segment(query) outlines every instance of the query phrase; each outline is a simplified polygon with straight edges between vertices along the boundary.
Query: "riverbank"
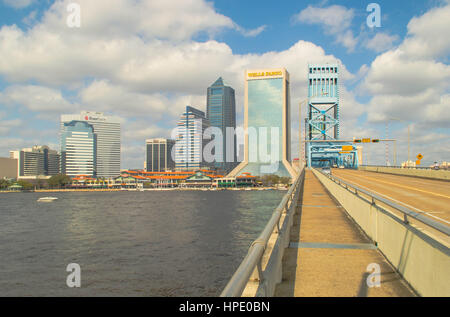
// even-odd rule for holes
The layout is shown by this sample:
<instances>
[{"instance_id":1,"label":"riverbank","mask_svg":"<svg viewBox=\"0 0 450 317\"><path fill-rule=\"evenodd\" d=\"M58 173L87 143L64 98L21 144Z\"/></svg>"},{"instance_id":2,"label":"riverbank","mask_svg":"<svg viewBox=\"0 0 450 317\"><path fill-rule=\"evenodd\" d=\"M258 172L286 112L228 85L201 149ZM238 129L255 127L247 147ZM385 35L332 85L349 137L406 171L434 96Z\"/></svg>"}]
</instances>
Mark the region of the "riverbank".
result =
<instances>
[{"instance_id":1,"label":"riverbank","mask_svg":"<svg viewBox=\"0 0 450 317\"><path fill-rule=\"evenodd\" d=\"M249 188L218 188L220 189L212 188L151 188L137 189L133 188L125 189L116 188L106 189L43 189L35 190L13 191L0 191L0 193L14 193L29 192L44 193L67 192L111 192L134 191L252 191L275 190L288 190L284 188L268 187L256 187L252 188L248 187Z\"/></svg>"}]
</instances>

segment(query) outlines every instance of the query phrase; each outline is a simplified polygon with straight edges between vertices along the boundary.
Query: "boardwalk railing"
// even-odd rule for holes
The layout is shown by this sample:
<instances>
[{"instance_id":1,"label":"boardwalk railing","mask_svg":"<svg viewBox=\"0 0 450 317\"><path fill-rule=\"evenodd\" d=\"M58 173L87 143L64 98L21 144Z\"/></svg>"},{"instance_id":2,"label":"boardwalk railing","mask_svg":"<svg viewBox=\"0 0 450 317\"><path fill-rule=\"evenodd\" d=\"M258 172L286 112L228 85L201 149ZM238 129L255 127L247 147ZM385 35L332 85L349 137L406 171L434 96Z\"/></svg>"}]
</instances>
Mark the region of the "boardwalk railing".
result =
<instances>
[{"instance_id":1,"label":"boardwalk railing","mask_svg":"<svg viewBox=\"0 0 450 317\"><path fill-rule=\"evenodd\" d=\"M304 176L304 168L297 177L280 203L273 213L271 218L260 235L251 245L246 256L224 289L220 296L223 297L250 297L263 296L261 297L273 296L276 284L281 283L282 273L282 259L285 249L289 244L290 229L293 221L293 217L303 182Z\"/></svg>"}]
</instances>

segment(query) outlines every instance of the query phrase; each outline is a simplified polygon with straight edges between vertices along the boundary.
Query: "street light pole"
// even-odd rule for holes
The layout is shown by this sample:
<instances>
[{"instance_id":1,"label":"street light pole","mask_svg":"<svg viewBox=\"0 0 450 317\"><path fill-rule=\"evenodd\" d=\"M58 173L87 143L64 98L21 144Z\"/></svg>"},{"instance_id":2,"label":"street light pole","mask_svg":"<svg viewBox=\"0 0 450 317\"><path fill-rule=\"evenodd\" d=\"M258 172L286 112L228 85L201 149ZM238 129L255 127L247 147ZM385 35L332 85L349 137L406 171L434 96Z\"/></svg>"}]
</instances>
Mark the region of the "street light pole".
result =
<instances>
[{"instance_id":1,"label":"street light pole","mask_svg":"<svg viewBox=\"0 0 450 317\"><path fill-rule=\"evenodd\" d=\"M301 168L301 162L303 161L302 154L303 154L302 147L302 139L301 118L301 105L309 99L305 99L299 102L299 168ZM304 146L306 146L306 144L303 145Z\"/></svg>"},{"instance_id":2,"label":"street light pole","mask_svg":"<svg viewBox=\"0 0 450 317\"><path fill-rule=\"evenodd\" d=\"M410 157L410 123L404 120L396 118L388 118L388 122L390 120L394 120L406 123L407 124L408 134L408 156L407 161L409 165Z\"/></svg>"}]
</instances>

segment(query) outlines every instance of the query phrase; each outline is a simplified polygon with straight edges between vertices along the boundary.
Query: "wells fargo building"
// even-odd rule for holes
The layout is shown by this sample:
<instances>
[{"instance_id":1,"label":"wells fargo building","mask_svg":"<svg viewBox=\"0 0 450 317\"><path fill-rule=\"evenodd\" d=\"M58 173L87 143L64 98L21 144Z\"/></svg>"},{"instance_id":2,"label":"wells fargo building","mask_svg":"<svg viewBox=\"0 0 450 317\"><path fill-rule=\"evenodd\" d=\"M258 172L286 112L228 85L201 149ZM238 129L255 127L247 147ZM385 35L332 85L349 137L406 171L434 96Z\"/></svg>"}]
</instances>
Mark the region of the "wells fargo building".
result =
<instances>
[{"instance_id":1,"label":"wells fargo building","mask_svg":"<svg viewBox=\"0 0 450 317\"><path fill-rule=\"evenodd\" d=\"M275 174L281 176L295 177L296 173L293 168L290 161L291 153L290 112L290 98L289 73L283 68L279 69L270 69L248 70L245 73L245 93L244 116L244 128L245 132L244 143L244 161L239 164L228 176L236 176L246 172L257 176L261 176L265 174ZM273 134L274 129L278 132ZM275 156L276 162L272 161ZM267 156L271 157L269 162Z\"/></svg>"}]
</instances>

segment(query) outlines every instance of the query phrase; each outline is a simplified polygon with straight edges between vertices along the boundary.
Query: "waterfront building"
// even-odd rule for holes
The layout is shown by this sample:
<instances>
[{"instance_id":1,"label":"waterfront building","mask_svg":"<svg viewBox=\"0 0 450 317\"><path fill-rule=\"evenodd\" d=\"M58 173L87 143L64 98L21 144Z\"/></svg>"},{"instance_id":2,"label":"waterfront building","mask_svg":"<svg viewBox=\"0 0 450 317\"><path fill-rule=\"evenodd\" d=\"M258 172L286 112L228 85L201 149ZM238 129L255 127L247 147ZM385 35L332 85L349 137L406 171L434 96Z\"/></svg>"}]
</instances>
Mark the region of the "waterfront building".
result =
<instances>
[{"instance_id":1,"label":"waterfront building","mask_svg":"<svg viewBox=\"0 0 450 317\"><path fill-rule=\"evenodd\" d=\"M93 126L85 121L78 121L74 120L72 121L63 123L60 136L61 148L61 173L73 177L79 175L92 176L96 175L95 153L96 149L96 137Z\"/></svg>"},{"instance_id":2,"label":"waterfront building","mask_svg":"<svg viewBox=\"0 0 450 317\"><path fill-rule=\"evenodd\" d=\"M150 172L154 172L171 171L175 169L175 161L172 156L172 151L175 144L175 140L160 138L155 138L146 140L145 161L145 167L146 171Z\"/></svg>"},{"instance_id":3,"label":"waterfront building","mask_svg":"<svg viewBox=\"0 0 450 317\"><path fill-rule=\"evenodd\" d=\"M7 158L4 157L0 157L0 179L14 179L18 177L18 160L13 157ZM10 153L11 154L12 150Z\"/></svg>"},{"instance_id":4,"label":"waterfront building","mask_svg":"<svg viewBox=\"0 0 450 317\"><path fill-rule=\"evenodd\" d=\"M17 164L16 172L17 171L16 178L35 178L39 176L49 176L58 175L60 168L60 154L56 150L52 150L47 146L34 146L30 148L24 148L19 151L10 151L10 158L16 160Z\"/></svg>"},{"instance_id":5,"label":"waterfront building","mask_svg":"<svg viewBox=\"0 0 450 317\"><path fill-rule=\"evenodd\" d=\"M229 86L225 85L223 80L220 76L211 86L207 88L207 118L209 121L211 126L219 128L222 132L222 162L214 162L214 167L228 172L236 166L237 159L236 146L236 136L234 132L236 128L236 117L235 94L234 89ZM227 128L233 128L233 136L231 140L227 140L226 133Z\"/></svg>"},{"instance_id":6,"label":"waterfront building","mask_svg":"<svg viewBox=\"0 0 450 317\"><path fill-rule=\"evenodd\" d=\"M177 171L190 170L196 170L211 166L211 164L204 159L203 150L205 146L210 140L210 138L204 138L204 132L210 125L210 124L206 117L204 112L190 106L186 106L186 110L181 116L176 129L175 158L175 167Z\"/></svg>"},{"instance_id":7,"label":"waterfront building","mask_svg":"<svg viewBox=\"0 0 450 317\"><path fill-rule=\"evenodd\" d=\"M112 116L106 116L101 112L82 111L80 114L61 115L61 129L63 128L63 124L73 121L82 121L91 125L96 136L96 155L95 159L96 163L96 173L97 177L108 178L117 177L120 173L121 151L121 131L120 118Z\"/></svg>"},{"instance_id":8,"label":"waterfront building","mask_svg":"<svg viewBox=\"0 0 450 317\"><path fill-rule=\"evenodd\" d=\"M296 174L291 164L290 100L289 74L285 68L279 69L269 69L247 70L245 76L244 129L246 133L244 139L244 159L228 176L237 176L246 172L259 177L264 174L275 174L280 176L295 177Z\"/></svg>"}]
</instances>

